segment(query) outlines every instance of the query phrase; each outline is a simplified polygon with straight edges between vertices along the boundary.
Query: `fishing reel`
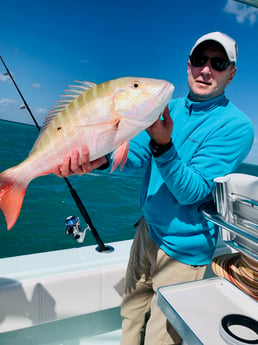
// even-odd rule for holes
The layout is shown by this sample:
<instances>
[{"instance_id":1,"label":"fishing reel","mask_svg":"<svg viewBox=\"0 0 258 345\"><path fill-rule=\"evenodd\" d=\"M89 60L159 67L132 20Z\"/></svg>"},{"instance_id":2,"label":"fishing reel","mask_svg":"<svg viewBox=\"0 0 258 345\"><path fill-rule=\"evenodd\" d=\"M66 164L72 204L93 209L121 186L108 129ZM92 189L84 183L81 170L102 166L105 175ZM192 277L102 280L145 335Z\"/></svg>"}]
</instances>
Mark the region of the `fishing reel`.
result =
<instances>
[{"instance_id":1,"label":"fishing reel","mask_svg":"<svg viewBox=\"0 0 258 345\"><path fill-rule=\"evenodd\" d=\"M83 243L86 233L86 232L89 228L88 226L83 230L81 230L80 221L79 217L72 216L68 216L65 221L66 228L65 231L67 236L72 235L73 239L77 241L79 243Z\"/></svg>"}]
</instances>

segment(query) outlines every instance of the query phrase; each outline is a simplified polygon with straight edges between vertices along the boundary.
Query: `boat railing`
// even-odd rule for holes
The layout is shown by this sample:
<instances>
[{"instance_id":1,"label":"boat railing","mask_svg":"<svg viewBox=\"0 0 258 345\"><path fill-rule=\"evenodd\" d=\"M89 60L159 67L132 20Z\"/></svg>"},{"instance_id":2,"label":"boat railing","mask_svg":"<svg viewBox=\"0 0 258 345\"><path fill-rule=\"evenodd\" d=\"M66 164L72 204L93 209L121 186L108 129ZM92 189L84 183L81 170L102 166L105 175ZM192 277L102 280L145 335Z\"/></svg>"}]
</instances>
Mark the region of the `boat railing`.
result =
<instances>
[{"instance_id":1,"label":"boat railing","mask_svg":"<svg viewBox=\"0 0 258 345\"><path fill-rule=\"evenodd\" d=\"M205 218L219 227L222 240L231 247L241 252L255 260L258 260L258 177L244 174L232 174L215 179L216 187L214 193L214 203L210 203L203 206L201 210Z\"/></svg>"}]
</instances>

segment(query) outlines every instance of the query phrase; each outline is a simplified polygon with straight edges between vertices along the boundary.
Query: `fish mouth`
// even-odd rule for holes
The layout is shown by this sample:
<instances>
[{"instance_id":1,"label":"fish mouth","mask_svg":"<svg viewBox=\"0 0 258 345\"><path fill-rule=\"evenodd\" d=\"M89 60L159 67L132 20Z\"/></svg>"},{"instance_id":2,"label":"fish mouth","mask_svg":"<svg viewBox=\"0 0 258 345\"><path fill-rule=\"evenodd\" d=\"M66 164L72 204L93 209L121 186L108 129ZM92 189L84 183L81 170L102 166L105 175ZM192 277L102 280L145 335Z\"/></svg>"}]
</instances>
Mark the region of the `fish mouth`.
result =
<instances>
[{"instance_id":1,"label":"fish mouth","mask_svg":"<svg viewBox=\"0 0 258 345\"><path fill-rule=\"evenodd\" d=\"M162 99L160 103L164 104L164 106L162 108L159 116L163 115L165 109L172 96L174 90L174 86L170 83L169 82L165 84L157 95L156 97L157 97L161 96L163 98L161 95L164 93L165 95L165 91L168 89L170 89L170 91L166 96L166 97L164 96L164 100Z\"/></svg>"},{"instance_id":2,"label":"fish mouth","mask_svg":"<svg viewBox=\"0 0 258 345\"><path fill-rule=\"evenodd\" d=\"M152 125L156 120L162 116L172 96L174 90L174 86L170 83L166 82L164 86L154 95L153 96L153 104L158 100L157 105L153 105L153 110L154 108L157 111L153 111L152 115L149 119L149 125ZM139 122L146 123L146 119Z\"/></svg>"},{"instance_id":3,"label":"fish mouth","mask_svg":"<svg viewBox=\"0 0 258 345\"><path fill-rule=\"evenodd\" d=\"M152 112L152 113L149 119L149 125L152 125L156 120L162 116L164 112L166 107L172 96L174 90L174 86L171 83L167 82L152 98L153 106L152 108L156 110ZM145 124L147 120L137 120L140 122ZM157 102L156 106L155 102ZM169 90L169 92L166 91Z\"/></svg>"},{"instance_id":4,"label":"fish mouth","mask_svg":"<svg viewBox=\"0 0 258 345\"><path fill-rule=\"evenodd\" d=\"M142 119L138 118L135 114L130 118L126 119L127 123L135 124L136 120L138 124L142 124L145 128L146 123L148 123L148 126L152 125L159 117L163 115L165 109L172 96L174 90L174 86L170 83L166 82L156 93L152 95L151 99L148 100L148 109L149 107L153 110L151 111L152 112L148 111L146 112L149 113L149 117L147 121L146 118Z\"/></svg>"},{"instance_id":5,"label":"fish mouth","mask_svg":"<svg viewBox=\"0 0 258 345\"><path fill-rule=\"evenodd\" d=\"M170 88L171 90L171 94L169 94L170 99L174 90L174 87L171 83L167 82L162 88L158 94L158 96L164 92L165 90Z\"/></svg>"}]
</instances>

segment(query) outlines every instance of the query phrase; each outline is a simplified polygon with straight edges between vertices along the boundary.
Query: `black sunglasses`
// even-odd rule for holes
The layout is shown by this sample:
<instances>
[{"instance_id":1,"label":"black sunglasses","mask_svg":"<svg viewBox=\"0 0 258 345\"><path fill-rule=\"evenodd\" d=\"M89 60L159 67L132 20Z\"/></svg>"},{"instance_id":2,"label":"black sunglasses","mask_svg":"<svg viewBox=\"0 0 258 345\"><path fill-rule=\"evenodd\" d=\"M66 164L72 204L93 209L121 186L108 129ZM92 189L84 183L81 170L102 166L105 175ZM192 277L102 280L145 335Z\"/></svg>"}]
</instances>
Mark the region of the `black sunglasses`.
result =
<instances>
[{"instance_id":1,"label":"black sunglasses","mask_svg":"<svg viewBox=\"0 0 258 345\"><path fill-rule=\"evenodd\" d=\"M207 62L209 60L210 60L211 66L214 70L219 71L225 71L228 67L232 63L227 60L223 58L217 57L209 57L205 55L197 54L193 54L189 57L192 65L192 66L196 67L200 67L204 66Z\"/></svg>"}]
</instances>

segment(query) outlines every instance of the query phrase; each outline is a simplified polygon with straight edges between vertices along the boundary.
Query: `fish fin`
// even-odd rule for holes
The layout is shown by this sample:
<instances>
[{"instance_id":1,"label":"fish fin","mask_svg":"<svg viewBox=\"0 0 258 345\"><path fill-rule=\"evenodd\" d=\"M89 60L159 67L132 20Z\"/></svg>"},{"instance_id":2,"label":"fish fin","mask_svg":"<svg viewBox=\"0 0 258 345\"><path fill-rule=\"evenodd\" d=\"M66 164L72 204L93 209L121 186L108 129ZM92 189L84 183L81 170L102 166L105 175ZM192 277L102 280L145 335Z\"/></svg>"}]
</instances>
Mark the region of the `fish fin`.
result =
<instances>
[{"instance_id":1,"label":"fish fin","mask_svg":"<svg viewBox=\"0 0 258 345\"><path fill-rule=\"evenodd\" d=\"M51 121L67 107L67 105L74 101L83 93L91 88L96 87L94 86L98 85L92 82L84 81L73 81L79 85L71 85L70 84L69 89L65 90L65 94L61 95L62 99L57 101L58 104L52 107L45 119L40 130L40 132L38 138L34 144L34 145L31 151L32 152L37 144L42 134L48 126Z\"/></svg>"},{"instance_id":2,"label":"fish fin","mask_svg":"<svg viewBox=\"0 0 258 345\"><path fill-rule=\"evenodd\" d=\"M76 87L80 87L85 89L83 90L88 89L94 87L97 85L96 83L87 81L79 81L75 80L74 82L79 84L81 85L71 85L70 88Z\"/></svg>"},{"instance_id":3,"label":"fish fin","mask_svg":"<svg viewBox=\"0 0 258 345\"><path fill-rule=\"evenodd\" d=\"M11 178L11 174L7 174L4 171L0 176L0 208L4 214L7 225L8 230L12 228L16 221L19 215L22 205L27 186L16 182L16 181ZM11 172L11 169L7 170Z\"/></svg>"},{"instance_id":4,"label":"fish fin","mask_svg":"<svg viewBox=\"0 0 258 345\"><path fill-rule=\"evenodd\" d=\"M120 163L121 163L121 166L120 171L122 170L126 162L128 155L129 147L129 143L127 142L125 142L120 146L112 153L111 158L114 162L113 167L112 165L111 173L115 170Z\"/></svg>"}]
</instances>

